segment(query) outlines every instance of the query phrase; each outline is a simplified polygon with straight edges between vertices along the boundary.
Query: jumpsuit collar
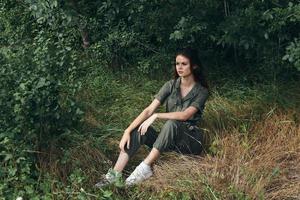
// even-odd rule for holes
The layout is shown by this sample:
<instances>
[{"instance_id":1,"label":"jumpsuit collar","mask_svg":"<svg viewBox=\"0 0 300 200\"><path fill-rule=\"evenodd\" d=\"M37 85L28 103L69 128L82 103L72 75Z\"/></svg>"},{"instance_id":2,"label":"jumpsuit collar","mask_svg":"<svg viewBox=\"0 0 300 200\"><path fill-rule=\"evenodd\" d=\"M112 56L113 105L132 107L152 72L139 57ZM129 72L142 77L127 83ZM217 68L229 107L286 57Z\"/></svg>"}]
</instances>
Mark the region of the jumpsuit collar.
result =
<instances>
[{"instance_id":1,"label":"jumpsuit collar","mask_svg":"<svg viewBox=\"0 0 300 200\"><path fill-rule=\"evenodd\" d=\"M192 98L197 95L197 88L199 88L199 84L197 81L189 93L183 98L181 98L181 93L180 89L181 79L182 78L178 77L175 84L176 91L177 95L182 101L183 102L188 100Z\"/></svg>"}]
</instances>

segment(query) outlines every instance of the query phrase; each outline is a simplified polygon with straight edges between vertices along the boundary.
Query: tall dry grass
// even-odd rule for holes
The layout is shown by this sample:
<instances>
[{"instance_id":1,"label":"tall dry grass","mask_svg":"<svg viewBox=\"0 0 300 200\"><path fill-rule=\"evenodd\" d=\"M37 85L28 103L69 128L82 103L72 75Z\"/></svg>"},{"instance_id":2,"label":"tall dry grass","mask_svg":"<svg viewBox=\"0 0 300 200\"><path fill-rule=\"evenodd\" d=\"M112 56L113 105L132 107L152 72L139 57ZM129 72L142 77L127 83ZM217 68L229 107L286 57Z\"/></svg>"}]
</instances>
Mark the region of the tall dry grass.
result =
<instances>
[{"instance_id":1,"label":"tall dry grass","mask_svg":"<svg viewBox=\"0 0 300 200\"><path fill-rule=\"evenodd\" d=\"M299 199L299 167L299 147L300 141L298 119L292 115L298 111L293 111L289 114L275 113L289 108L300 108L295 105L300 93L294 87L287 92L290 86L284 90L288 95L278 95L268 87L260 90L256 88L240 88L234 85L225 85L224 89L212 90L212 94L205 109L205 113L201 127L204 127L206 137L204 157L189 157L170 153L164 154L155 168L155 176L138 187L117 189L113 187L107 188L107 192L111 191L115 199L187 199L195 199ZM58 194L62 194L64 198L53 195L58 199L76 199L75 196L70 196L69 192L81 193L82 188L100 198L105 194L100 190L95 190L93 186L114 162L118 153L118 141L124 128L142 109L147 104L159 87L154 85L159 83L151 82L142 86L137 84L129 85L123 85L112 78L107 83L101 78L92 80L92 84L81 93L80 98L86 107L84 121L80 134L71 134L58 140L49 151L41 154L39 166L43 172L49 173L53 179L64 184L53 184L51 191ZM141 160L146 156L147 152L142 150L129 164L123 174L128 175ZM285 105L283 110L280 105ZM158 128L162 125L158 123Z\"/></svg>"},{"instance_id":2,"label":"tall dry grass","mask_svg":"<svg viewBox=\"0 0 300 200\"><path fill-rule=\"evenodd\" d=\"M285 199L300 199L300 126L293 119L293 114L286 114L279 113L269 116L265 116L264 120L253 123L247 135L241 134L238 129L225 129L223 135L225 136L219 140L217 153L213 156L198 157L178 156L168 155L161 164L155 165L155 176L140 186L146 189L144 193L146 195L152 194L163 199L168 198L168 194L176 193L178 194L187 193L194 199L276 199L280 200ZM142 193L139 198L144 198Z\"/></svg>"}]
</instances>

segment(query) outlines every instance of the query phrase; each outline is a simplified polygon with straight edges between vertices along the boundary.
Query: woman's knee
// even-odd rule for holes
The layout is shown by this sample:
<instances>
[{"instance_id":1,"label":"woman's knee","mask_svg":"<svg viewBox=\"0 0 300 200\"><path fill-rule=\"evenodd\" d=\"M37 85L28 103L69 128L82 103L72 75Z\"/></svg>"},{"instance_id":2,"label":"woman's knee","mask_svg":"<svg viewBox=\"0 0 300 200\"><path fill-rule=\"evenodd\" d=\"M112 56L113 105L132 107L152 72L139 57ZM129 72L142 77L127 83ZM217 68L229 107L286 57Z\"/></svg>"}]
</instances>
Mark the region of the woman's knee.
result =
<instances>
[{"instance_id":1,"label":"woman's knee","mask_svg":"<svg viewBox=\"0 0 300 200\"><path fill-rule=\"evenodd\" d=\"M164 139L169 138L174 139L175 135L179 132L180 126L180 122L176 120L168 120L164 125L161 130L159 136L159 137L166 138Z\"/></svg>"},{"instance_id":2,"label":"woman's knee","mask_svg":"<svg viewBox=\"0 0 300 200\"><path fill-rule=\"evenodd\" d=\"M179 128L180 122L181 121L175 120L167 120L162 129L174 129L175 127L175 129Z\"/></svg>"},{"instance_id":3,"label":"woman's knee","mask_svg":"<svg viewBox=\"0 0 300 200\"><path fill-rule=\"evenodd\" d=\"M131 135L135 134L139 134L138 130L138 126L137 128L133 129L130 134Z\"/></svg>"},{"instance_id":4,"label":"woman's knee","mask_svg":"<svg viewBox=\"0 0 300 200\"><path fill-rule=\"evenodd\" d=\"M168 149L171 149L173 145L174 147L176 137L177 137L179 130L179 125L180 125L179 121L173 120L168 120L164 125L155 142L153 146L154 147L158 149L158 150L162 152Z\"/></svg>"},{"instance_id":5,"label":"woman's knee","mask_svg":"<svg viewBox=\"0 0 300 200\"><path fill-rule=\"evenodd\" d=\"M151 127L149 127L147 133L146 131L145 135L141 135L137 128L135 128L132 132L131 130L130 137L130 145L129 149L126 149L126 151L129 155L131 157L134 153L135 155L136 151L140 148L140 146L145 144L150 147L152 147L152 146L155 141L157 137L156 131Z\"/></svg>"}]
</instances>

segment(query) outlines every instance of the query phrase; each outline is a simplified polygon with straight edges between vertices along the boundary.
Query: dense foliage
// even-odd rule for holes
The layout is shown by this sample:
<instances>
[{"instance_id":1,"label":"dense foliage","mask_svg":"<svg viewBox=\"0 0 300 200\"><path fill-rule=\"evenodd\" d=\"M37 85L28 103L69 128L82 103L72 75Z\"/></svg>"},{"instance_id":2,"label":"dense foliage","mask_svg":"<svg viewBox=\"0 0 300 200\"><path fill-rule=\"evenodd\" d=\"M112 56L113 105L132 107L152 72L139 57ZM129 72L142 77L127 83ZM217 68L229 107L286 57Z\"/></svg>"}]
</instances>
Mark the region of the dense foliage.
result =
<instances>
[{"instance_id":1,"label":"dense foliage","mask_svg":"<svg viewBox=\"0 0 300 200\"><path fill-rule=\"evenodd\" d=\"M15 197L16 194L23 196L25 192L28 195L34 192L34 186L38 177L35 167L34 152L38 152L50 146L52 140L72 127L82 112L76 105L73 99L74 94L80 86L80 82L76 78L79 64L78 53L73 50L75 37L72 35L77 30L68 29L68 31L58 31L61 25L68 24L62 16L58 15L53 17L51 24L43 24L39 19L35 19L28 4L24 3L17 3L9 1L3 2L2 0L0 18L2 27L1 36L1 70L0 79L1 85L0 108L1 112L0 119L1 124L0 128L1 154L2 165L1 170L1 185L0 196Z\"/></svg>"},{"instance_id":2,"label":"dense foliage","mask_svg":"<svg viewBox=\"0 0 300 200\"><path fill-rule=\"evenodd\" d=\"M83 8L79 14L75 6L69 8L80 16L84 21L86 33L89 37L91 44L98 44L99 58L113 68L134 67L145 73L151 72L160 68L169 68L170 62L168 55L180 46L194 46L201 50L202 58L207 65L220 69L226 65L232 67L236 70L250 72L261 72L266 77L271 69L273 77L286 70L286 64L282 60L287 60L299 69L297 53L299 50L298 46L300 6L298 1L280 1L276 0L266 1L187 1L183 4L179 1L143 1L139 0L133 1L107 1L95 3L90 8L83 5L91 5L91 1L77 1L77 7Z\"/></svg>"},{"instance_id":3,"label":"dense foliage","mask_svg":"<svg viewBox=\"0 0 300 200\"><path fill-rule=\"evenodd\" d=\"M197 1L193 0L183 2L178 0L158 1L135 0L103 1L81 0L24 0L1 0L0 5L0 155L1 166L0 177L0 195L12 199L18 196L33 198L50 191L49 187L42 183L38 168L37 160L39 153L51 147L52 142L59 139L61 134L71 134L74 127L78 124L83 113L76 100L76 96L81 87L81 81L99 71L99 68L112 71L116 74L132 72L145 74L151 76L170 72L174 50L182 46L192 46L199 49L204 64L210 68L207 73L216 77L233 76L237 79L245 80L253 84L258 82L294 79L298 78L300 67L300 5L298 0L283 1L277 0L248 0L240 1L226 0L222 1L212 0Z\"/></svg>"}]
</instances>

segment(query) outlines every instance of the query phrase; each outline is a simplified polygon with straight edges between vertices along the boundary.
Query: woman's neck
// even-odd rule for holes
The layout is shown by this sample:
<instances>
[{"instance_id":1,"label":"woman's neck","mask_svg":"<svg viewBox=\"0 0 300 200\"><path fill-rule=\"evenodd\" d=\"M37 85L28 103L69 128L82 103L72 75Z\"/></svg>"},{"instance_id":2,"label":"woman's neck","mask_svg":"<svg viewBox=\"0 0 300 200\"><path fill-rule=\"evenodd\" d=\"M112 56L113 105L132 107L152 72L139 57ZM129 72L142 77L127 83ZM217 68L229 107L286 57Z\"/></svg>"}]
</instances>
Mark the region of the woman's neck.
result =
<instances>
[{"instance_id":1,"label":"woman's neck","mask_svg":"<svg viewBox=\"0 0 300 200\"><path fill-rule=\"evenodd\" d=\"M181 77L181 85L187 87L188 87L195 84L195 80L192 74L191 76L185 77Z\"/></svg>"}]
</instances>

